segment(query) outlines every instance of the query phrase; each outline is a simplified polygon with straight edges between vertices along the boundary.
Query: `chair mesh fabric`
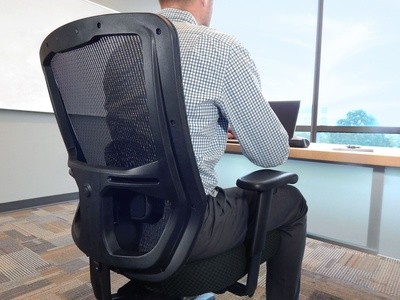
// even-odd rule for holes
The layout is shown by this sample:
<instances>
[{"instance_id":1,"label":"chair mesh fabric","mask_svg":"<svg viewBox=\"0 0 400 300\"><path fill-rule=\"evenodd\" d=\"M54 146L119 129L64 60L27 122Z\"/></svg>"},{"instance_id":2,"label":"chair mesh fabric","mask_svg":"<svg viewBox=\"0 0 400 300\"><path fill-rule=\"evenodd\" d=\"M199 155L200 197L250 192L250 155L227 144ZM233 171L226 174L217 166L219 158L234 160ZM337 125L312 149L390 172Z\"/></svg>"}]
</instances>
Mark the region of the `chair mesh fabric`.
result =
<instances>
[{"instance_id":1,"label":"chair mesh fabric","mask_svg":"<svg viewBox=\"0 0 400 300\"><path fill-rule=\"evenodd\" d=\"M170 208L167 206L165 206L163 217L157 222L153 224L151 223L142 223L142 232L138 247L138 251L142 253L146 253L153 249L155 245L156 245L164 230L170 215Z\"/></svg>"},{"instance_id":2,"label":"chair mesh fabric","mask_svg":"<svg viewBox=\"0 0 400 300\"><path fill-rule=\"evenodd\" d=\"M140 166L157 160L153 136L150 125L144 77L142 47L140 37L136 35L103 36L94 42L71 51L56 54L50 63L68 115L76 137L87 163L95 165L117 167L127 169Z\"/></svg>"},{"instance_id":3,"label":"chair mesh fabric","mask_svg":"<svg viewBox=\"0 0 400 300\"><path fill-rule=\"evenodd\" d=\"M68 51L55 54L51 62L51 67L67 114L78 144L82 151L85 163L93 165L129 169L141 166L157 160L155 144L150 122L145 83L143 53L141 40L138 35L130 34L128 35L106 35L81 47ZM112 199L114 207L114 225L117 239L123 249L145 254L154 248L162 234L170 215L170 208L165 207L163 216L156 222L148 222L140 220L132 220L128 213L123 216L115 212L131 208L124 202L135 201L133 196L128 193L117 193Z\"/></svg>"}]
</instances>

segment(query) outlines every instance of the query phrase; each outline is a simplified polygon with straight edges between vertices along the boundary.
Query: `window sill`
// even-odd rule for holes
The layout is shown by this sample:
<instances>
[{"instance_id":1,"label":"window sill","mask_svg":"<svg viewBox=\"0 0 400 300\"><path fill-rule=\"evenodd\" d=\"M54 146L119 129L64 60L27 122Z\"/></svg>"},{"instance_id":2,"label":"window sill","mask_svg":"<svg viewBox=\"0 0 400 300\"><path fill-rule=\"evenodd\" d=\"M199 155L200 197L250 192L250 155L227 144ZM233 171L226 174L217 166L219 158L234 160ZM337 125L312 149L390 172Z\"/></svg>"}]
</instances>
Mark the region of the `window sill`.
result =
<instances>
[{"instance_id":1,"label":"window sill","mask_svg":"<svg viewBox=\"0 0 400 300\"><path fill-rule=\"evenodd\" d=\"M313 161L343 163L350 164L363 165L387 167L400 167L400 148L369 147L362 147L357 152L357 149L349 150L334 150L337 149L346 149L346 147L342 145L316 143L312 143L308 148L290 148L289 159L295 159ZM240 144L228 141L226 149L226 153L241 153ZM366 149L372 150L372 152L364 152L361 150Z\"/></svg>"}]
</instances>

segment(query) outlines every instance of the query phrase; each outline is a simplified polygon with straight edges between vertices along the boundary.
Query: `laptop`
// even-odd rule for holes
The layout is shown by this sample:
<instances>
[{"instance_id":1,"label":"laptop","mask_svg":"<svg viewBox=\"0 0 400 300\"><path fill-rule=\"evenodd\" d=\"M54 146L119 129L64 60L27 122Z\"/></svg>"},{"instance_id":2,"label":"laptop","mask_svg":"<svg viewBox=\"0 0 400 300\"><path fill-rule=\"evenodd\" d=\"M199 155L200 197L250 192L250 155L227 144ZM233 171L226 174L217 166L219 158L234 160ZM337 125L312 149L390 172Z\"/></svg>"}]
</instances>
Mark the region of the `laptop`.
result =
<instances>
[{"instance_id":1,"label":"laptop","mask_svg":"<svg viewBox=\"0 0 400 300\"><path fill-rule=\"evenodd\" d=\"M294 100L292 101L268 101L271 107L287 132L290 140L292 139L295 131L300 105L300 100Z\"/></svg>"}]
</instances>

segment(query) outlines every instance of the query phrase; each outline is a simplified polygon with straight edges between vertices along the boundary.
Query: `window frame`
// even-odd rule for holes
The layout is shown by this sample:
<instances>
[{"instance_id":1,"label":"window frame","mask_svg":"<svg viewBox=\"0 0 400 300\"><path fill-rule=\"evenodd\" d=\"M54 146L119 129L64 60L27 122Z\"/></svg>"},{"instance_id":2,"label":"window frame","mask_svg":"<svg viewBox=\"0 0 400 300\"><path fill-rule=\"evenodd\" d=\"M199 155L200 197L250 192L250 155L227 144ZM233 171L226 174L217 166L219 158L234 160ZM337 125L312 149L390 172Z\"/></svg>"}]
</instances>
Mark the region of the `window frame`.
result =
<instances>
[{"instance_id":1,"label":"window frame","mask_svg":"<svg viewBox=\"0 0 400 300\"><path fill-rule=\"evenodd\" d=\"M337 133L364 133L387 134L400 134L400 126L396 127L376 126L342 126L322 125L318 125L319 90L320 84L321 58L322 39L323 37L322 31L323 27L324 7L324 0L318 0L317 30L316 33L315 56L314 71L313 94L311 117L311 125L296 125L296 131L301 132L310 132L310 142L317 142L317 134L326 132Z\"/></svg>"}]
</instances>

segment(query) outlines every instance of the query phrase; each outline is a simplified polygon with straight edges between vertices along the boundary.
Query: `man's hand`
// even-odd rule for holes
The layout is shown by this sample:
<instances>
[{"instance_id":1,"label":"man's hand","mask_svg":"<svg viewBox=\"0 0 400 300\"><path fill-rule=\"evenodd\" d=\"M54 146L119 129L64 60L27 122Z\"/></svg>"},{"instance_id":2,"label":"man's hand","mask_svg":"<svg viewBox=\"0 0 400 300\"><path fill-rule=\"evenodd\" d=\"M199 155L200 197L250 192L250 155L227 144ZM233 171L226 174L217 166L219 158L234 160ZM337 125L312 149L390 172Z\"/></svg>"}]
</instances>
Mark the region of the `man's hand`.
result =
<instances>
[{"instance_id":1,"label":"man's hand","mask_svg":"<svg viewBox=\"0 0 400 300\"><path fill-rule=\"evenodd\" d=\"M236 139L236 137L234 135L232 130L230 129L232 128L228 128L228 134L227 132L228 138L229 139Z\"/></svg>"}]
</instances>

